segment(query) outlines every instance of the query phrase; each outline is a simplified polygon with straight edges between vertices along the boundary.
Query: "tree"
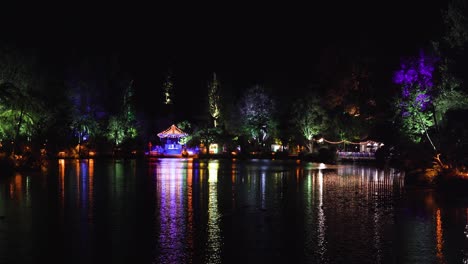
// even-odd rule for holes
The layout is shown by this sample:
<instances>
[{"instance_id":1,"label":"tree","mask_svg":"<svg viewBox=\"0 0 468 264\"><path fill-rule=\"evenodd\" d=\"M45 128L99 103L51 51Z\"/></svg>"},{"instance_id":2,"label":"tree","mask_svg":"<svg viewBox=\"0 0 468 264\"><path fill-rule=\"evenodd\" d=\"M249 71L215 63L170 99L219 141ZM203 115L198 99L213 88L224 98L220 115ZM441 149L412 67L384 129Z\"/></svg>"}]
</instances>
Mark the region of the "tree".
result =
<instances>
[{"instance_id":1,"label":"tree","mask_svg":"<svg viewBox=\"0 0 468 264\"><path fill-rule=\"evenodd\" d=\"M275 133L277 124L274 119L274 115L275 104L274 100L270 97L262 86L256 85L247 90L241 99L240 104L240 114L243 132L251 139L253 139L253 144L264 148L267 139Z\"/></svg>"},{"instance_id":2,"label":"tree","mask_svg":"<svg viewBox=\"0 0 468 264\"><path fill-rule=\"evenodd\" d=\"M321 100L316 96L310 95L306 97L298 100L293 109L294 116L293 119L295 124L307 141L307 147L310 153L314 152L313 151L313 144L314 136L317 136L325 130L328 118L326 113L321 104Z\"/></svg>"},{"instance_id":3,"label":"tree","mask_svg":"<svg viewBox=\"0 0 468 264\"><path fill-rule=\"evenodd\" d=\"M124 131L125 125L125 121L120 117L122 116L111 116L108 123L107 131L106 135L108 139L112 141L114 143L114 147L119 145L124 141L125 137L125 129Z\"/></svg>"},{"instance_id":4,"label":"tree","mask_svg":"<svg viewBox=\"0 0 468 264\"><path fill-rule=\"evenodd\" d=\"M213 78L209 84L208 88L209 110L210 114L213 119L214 125L214 127L217 127L218 123L218 118L220 117L221 111L221 103L220 88L220 84L218 80L217 81L216 73L213 73Z\"/></svg>"},{"instance_id":5,"label":"tree","mask_svg":"<svg viewBox=\"0 0 468 264\"><path fill-rule=\"evenodd\" d=\"M26 139L29 143L34 135L43 130L46 122L42 122L48 117L46 113L45 108L38 96L33 92L39 88L40 84L39 78L34 56L27 57L17 49L12 47L2 45L0 55L0 138L13 141L12 152L15 152L15 149L21 140Z\"/></svg>"},{"instance_id":6,"label":"tree","mask_svg":"<svg viewBox=\"0 0 468 264\"><path fill-rule=\"evenodd\" d=\"M449 44L450 48L462 49L463 51L464 46L468 41L468 21L465 15L467 10L466 6L466 2L459 0L449 2L447 10L443 10L443 16L444 22L446 29L443 39Z\"/></svg>"},{"instance_id":7,"label":"tree","mask_svg":"<svg viewBox=\"0 0 468 264\"><path fill-rule=\"evenodd\" d=\"M78 157L80 157L82 144L88 141L93 137L99 135L101 132L97 116L98 108L97 103L94 103L95 97L94 93L96 89L91 89L92 84L81 80L78 81L72 81L69 83L70 87L69 101L70 100L72 104L70 128L78 141Z\"/></svg>"},{"instance_id":8,"label":"tree","mask_svg":"<svg viewBox=\"0 0 468 264\"><path fill-rule=\"evenodd\" d=\"M421 52L420 56L403 62L399 70L395 73L394 80L395 83L401 85L401 95L396 101L396 106L402 120L402 130L409 138L415 142L420 142L422 135L426 137L435 151L438 151L429 133L429 129L435 125L432 108L433 110L433 74L435 65L437 58L425 55Z\"/></svg>"},{"instance_id":9,"label":"tree","mask_svg":"<svg viewBox=\"0 0 468 264\"><path fill-rule=\"evenodd\" d=\"M166 74L166 78L163 84L164 100L164 104L169 105L169 104L173 104L173 93L174 85L173 85L171 73Z\"/></svg>"},{"instance_id":10,"label":"tree","mask_svg":"<svg viewBox=\"0 0 468 264\"><path fill-rule=\"evenodd\" d=\"M113 141L115 147L119 146L119 145L128 140L136 138L138 134L138 124L136 118L134 103L134 94L133 81L132 79L124 92L122 105L120 113L117 114L110 117L107 129L106 135L109 140Z\"/></svg>"}]
</instances>

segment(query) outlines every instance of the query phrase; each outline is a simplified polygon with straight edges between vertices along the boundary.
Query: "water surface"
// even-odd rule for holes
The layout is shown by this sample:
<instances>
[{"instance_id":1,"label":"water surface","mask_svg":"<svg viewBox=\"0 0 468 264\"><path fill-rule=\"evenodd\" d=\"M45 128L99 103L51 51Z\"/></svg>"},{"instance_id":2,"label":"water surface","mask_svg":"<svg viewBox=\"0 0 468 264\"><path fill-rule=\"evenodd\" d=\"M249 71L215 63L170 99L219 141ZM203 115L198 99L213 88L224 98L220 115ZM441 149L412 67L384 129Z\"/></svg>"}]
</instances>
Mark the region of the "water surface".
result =
<instances>
[{"instance_id":1,"label":"water surface","mask_svg":"<svg viewBox=\"0 0 468 264\"><path fill-rule=\"evenodd\" d=\"M148 162L143 160L90 160L55 160L41 173L18 173L12 176L0 178L0 263L221 263L356 263L468 263L468 201L461 199L447 200L428 190L405 188L403 175L391 169L383 170L371 166L347 165L327 166L323 164L262 160L243 161L175 159L165 159Z\"/></svg>"}]
</instances>

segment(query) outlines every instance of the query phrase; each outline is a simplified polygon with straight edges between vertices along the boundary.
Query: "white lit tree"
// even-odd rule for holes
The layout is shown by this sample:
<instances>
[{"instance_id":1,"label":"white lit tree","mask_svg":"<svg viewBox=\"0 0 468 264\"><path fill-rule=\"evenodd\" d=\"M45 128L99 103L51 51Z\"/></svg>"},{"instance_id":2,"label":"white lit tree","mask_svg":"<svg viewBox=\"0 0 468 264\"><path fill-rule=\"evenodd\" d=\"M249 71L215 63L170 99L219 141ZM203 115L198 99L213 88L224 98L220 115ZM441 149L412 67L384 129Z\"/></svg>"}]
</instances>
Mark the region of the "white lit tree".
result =
<instances>
[{"instance_id":1,"label":"white lit tree","mask_svg":"<svg viewBox=\"0 0 468 264\"><path fill-rule=\"evenodd\" d=\"M240 109L242 128L247 135L257 144L264 147L266 141L276 130L276 124L274 117L275 102L262 86L256 85L247 90L241 99L240 104Z\"/></svg>"}]
</instances>

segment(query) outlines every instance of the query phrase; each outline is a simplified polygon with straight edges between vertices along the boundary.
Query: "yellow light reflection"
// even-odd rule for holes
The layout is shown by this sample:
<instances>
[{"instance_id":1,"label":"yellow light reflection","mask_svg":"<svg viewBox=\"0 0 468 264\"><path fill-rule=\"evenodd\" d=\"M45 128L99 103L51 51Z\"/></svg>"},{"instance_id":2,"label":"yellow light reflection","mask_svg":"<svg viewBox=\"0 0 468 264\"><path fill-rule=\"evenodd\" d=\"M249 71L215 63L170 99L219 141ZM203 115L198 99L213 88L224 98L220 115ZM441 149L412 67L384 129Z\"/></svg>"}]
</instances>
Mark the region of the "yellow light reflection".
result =
<instances>
[{"instance_id":1,"label":"yellow light reflection","mask_svg":"<svg viewBox=\"0 0 468 264\"><path fill-rule=\"evenodd\" d=\"M442 225L441 214L440 209L437 209L436 214L436 247L437 251L436 255L439 262L440 263L446 263L445 260L443 252L443 243L444 245L443 236L443 229Z\"/></svg>"},{"instance_id":2,"label":"yellow light reflection","mask_svg":"<svg viewBox=\"0 0 468 264\"><path fill-rule=\"evenodd\" d=\"M88 174L89 172L88 179L88 204L89 202L88 211L88 219L93 219L93 206L94 200L93 202L94 183L94 159L89 159L88 164Z\"/></svg>"},{"instance_id":3,"label":"yellow light reflection","mask_svg":"<svg viewBox=\"0 0 468 264\"><path fill-rule=\"evenodd\" d=\"M76 184L77 182L76 190L77 194L76 195L76 202L78 207L79 207L80 197L80 190L81 186L80 175L80 161L81 160L77 159L73 162L75 162L75 166Z\"/></svg>"},{"instance_id":4,"label":"yellow light reflection","mask_svg":"<svg viewBox=\"0 0 468 264\"><path fill-rule=\"evenodd\" d=\"M213 161L209 161L208 166L208 174L209 172L208 178L208 182L216 182L218 181L218 177L219 161L217 160L211 160Z\"/></svg>"},{"instance_id":5,"label":"yellow light reflection","mask_svg":"<svg viewBox=\"0 0 468 264\"><path fill-rule=\"evenodd\" d=\"M11 184L10 182L9 194L10 192L10 198L13 199L21 200L22 197L21 196L23 189L22 182L22 178L21 174L17 173L16 174Z\"/></svg>"},{"instance_id":6,"label":"yellow light reflection","mask_svg":"<svg viewBox=\"0 0 468 264\"><path fill-rule=\"evenodd\" d=\"M65 161L64 159L60 159L58 160L59 170L59 179L58 177L59 185L60 190L59 188L60 198L59 196L61 206L63 209L64 205L64 186L65 168Z\"/></svg>"},{"instance_id":7,"label":"yellow light reflection","mask_svg":"<svg viewBox=\"0 0 468 264\"><path fill-rule=\"evenodd\" d=\"M219 163L216 159L212 161L209 161L208 167L209 171L208 180L209 187L208 194L208 233L208 237L207 246L209 254L208 263L221 263L221 243L222 241L220 233L219 222L220 215L218 210L217 183Z\"/></svg>"}]
</instances>

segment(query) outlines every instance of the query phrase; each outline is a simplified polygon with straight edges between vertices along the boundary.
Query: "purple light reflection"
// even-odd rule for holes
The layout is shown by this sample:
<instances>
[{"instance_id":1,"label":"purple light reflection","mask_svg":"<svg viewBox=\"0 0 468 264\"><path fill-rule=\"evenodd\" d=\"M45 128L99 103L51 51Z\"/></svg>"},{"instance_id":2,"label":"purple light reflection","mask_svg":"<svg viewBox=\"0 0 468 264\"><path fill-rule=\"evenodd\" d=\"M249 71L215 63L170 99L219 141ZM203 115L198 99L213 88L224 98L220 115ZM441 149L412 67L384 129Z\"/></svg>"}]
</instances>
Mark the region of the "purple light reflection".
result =
<instances>
[{"instance_id":1,"label":"purple light reflection","mask_svg":"<svg viewBox=\"0 0 468 264\"><path fill-rule=\"evenodd\" d=\"M186 212L185 205L186 185L187 169L181 161L177 159L164 159L157 165L156 170L157 200L156 217L160 218L159 222L157 247L158 253L156 263L185 263L188 261L185 248L186 234Z\"/></svg>"}]
</instances>

